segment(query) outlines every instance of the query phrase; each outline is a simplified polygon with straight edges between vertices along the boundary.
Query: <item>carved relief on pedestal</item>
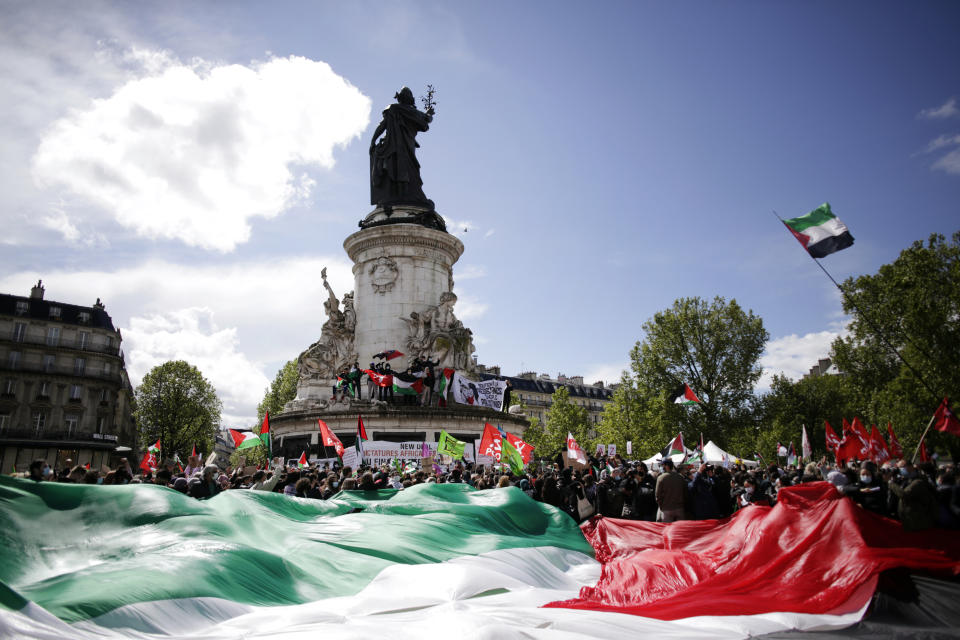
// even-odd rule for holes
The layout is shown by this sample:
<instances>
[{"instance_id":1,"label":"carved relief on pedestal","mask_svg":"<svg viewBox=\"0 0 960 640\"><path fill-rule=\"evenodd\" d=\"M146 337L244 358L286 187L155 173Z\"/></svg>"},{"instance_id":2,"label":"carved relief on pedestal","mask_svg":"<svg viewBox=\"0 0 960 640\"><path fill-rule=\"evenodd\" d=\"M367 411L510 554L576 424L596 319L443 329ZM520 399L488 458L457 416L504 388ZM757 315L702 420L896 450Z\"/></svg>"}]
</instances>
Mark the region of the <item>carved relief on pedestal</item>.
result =
<instances>
[{"instance_id":1,"label":"carved relief on pedestal","mask_svg":"<svg viewBox=\"0 0 960 640\"><path fill-rule=\"evenodd\" d=\"M399 273L396 263L392 258L385 256L381 256L370 266L369 273L371 280L371 284L375 292L381 294L391 291L398 277Z\"/></svg>"},{"instance_id":2,"label":"carved relief on pedestal","mask_svg":"<svg viewBox=\"0 0 960 640\"><path fill-rule=\"evenodd\" d=\"M468 371L474 368L471 356L475 349L472 340L472 332L454 316L453 307L457 299L454 293L448 291L441 293L439 303L420 312L412 312L409 318L401 318L408 325L407 347L409 357L439 363L439 367L446 367Z\"/></svg>"}]
</instances>

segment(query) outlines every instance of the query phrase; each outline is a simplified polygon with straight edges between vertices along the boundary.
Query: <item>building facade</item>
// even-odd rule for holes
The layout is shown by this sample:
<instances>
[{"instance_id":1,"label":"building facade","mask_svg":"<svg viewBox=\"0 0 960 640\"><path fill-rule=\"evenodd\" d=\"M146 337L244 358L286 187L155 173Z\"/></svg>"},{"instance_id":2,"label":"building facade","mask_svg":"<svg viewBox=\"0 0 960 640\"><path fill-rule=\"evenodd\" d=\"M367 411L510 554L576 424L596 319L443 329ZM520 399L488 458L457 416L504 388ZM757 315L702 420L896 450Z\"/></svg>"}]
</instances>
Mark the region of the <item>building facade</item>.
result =
<instances>
[{"instance_id":1,"label":"building facade","mask_svg":"<svg viewBox=\"0 0 960 640\"><path fill-rule=\"evenodd\" d=\"M43 282L38 282L28 297L0 294L0 466L0 472L26 471L32 459L44 458L58 470L71 460L74 465L90 464L92 469L115 465L119 458L131 455L136 448L136 428L133 416L133 391L124 366L120 331L116 329L100 300L88 307L45 300Z\"/></svg>"},{"instance_id":2,"label":"building facade","mask_svg":"<svg viewBox=\"0 0 960 640\"><path fill-rule=\"evenodd\" d=\"M537 374L533 372L527 372L512 376L506 376L502 378L511 382L512 403L523 405L525 414L530 418L537 418L541 424L545 422L549 408L552 404L552 395L562 386L567 388L570 402L586 409L589 422L594 428L600 421L605 406L611 402L614 388L605 386L601 381L586 385L582 376L567 376L560 374L555 380L547 374Z\"/></svg>"}]
</instances>

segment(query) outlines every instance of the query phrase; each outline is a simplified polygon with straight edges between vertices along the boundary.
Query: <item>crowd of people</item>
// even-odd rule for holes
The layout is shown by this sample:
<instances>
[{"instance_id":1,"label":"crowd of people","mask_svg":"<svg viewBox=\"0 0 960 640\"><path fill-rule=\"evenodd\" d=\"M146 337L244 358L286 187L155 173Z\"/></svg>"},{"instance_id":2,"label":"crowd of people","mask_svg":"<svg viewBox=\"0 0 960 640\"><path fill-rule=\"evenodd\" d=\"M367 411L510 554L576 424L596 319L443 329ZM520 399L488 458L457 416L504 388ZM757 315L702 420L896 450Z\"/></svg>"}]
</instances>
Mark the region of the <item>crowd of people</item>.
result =
<instances>
[{"instance_id":1,"label":"crowd of people","mask_svg":"<svg viewBox=\"0 0 960 640\"><path fill-rule=\"evenodd\" d=\"M422 483L465 483L477 489L516 487L534 499L561 509L579 522L597 514L606 517L665 522L724 518L741 509L775 505L781 488L804 483L827 481L862 508L882 516L899 519L907 531L935 527L960 529L960 488L956 466L925 463L915 467L909 460L890 461L881 466L869 461L837 466L826 461L782 467L775 464L750 470L738 465L730 468L712 464L676 465L668 457L658 470L650 470L644 462L626 461L619 456L593 458L582 468L563 466L562 461L530 464L521 475L473 463L456 462L444 468L401 468L399 464L355 469L330 464L280 468L245 473L242 468L222 470L214 464L205 465L194 455L184 469L169 459L156 471L133 470L126 459L106 474L69 464L56 471L43 459L34 460L27 475L31 480L99 484L148 483L162 485L201 500L228 490L249 490L277 492L293 497L327 500L341 491L391 489L400 490Z\"/></svg>"}]
</instances>

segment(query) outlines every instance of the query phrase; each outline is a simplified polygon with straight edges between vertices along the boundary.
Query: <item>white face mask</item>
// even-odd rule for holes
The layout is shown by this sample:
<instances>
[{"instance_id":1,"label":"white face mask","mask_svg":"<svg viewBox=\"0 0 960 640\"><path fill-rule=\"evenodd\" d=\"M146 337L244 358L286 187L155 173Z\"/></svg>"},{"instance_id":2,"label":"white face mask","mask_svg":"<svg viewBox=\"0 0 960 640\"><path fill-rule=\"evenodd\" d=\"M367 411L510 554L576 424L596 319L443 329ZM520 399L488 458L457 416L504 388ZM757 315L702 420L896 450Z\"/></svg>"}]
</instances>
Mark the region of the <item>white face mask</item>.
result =
<instances>
[{"instance_id":1,"label":"white face mask","mask_svg":"<svg viewBox=\"0 0 960 640\"><path fill-rule=\"evenodd\" d=\"M752 487L746 487L745 490L744 490L747 495L752 495L754 491L754 488Z\"/></svg>"},{"instance_id":2,"label":"white face mask","mask_svg":"<svg viewBox=\"0 0 960 640\"><path fill-rule=\"evenodd\" d=\"M865 475L860 475L860 479L862 483L870 483L872 479L873 478L869 475L863 474Z\"/></svg>"}]
</instances>

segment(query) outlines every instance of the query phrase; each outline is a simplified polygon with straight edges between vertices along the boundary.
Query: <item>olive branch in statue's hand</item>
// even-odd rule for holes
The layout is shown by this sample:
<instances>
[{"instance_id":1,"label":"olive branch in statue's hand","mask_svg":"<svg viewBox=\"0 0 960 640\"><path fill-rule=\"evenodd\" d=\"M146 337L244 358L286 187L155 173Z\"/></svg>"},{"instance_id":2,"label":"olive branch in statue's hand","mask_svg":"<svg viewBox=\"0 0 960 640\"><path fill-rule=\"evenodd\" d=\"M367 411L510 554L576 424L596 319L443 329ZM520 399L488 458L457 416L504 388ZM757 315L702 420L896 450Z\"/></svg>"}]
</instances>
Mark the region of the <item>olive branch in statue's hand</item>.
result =
<instances>
[{"instance_id":1,"label":"olive branch in statue's hand","mask_svg":"<svg viewBox=\"0 0 960 640\"><path fill-rule=\"evenodd\" d=\"M434 116L437 103L434 99L435 89L433 85L427 85L427 96L421 96L420 99L422 101L426 114L430 116Z\"/></svg>"}]
</instances>

